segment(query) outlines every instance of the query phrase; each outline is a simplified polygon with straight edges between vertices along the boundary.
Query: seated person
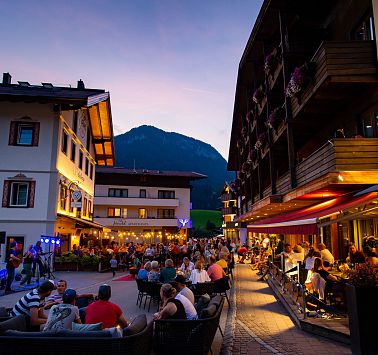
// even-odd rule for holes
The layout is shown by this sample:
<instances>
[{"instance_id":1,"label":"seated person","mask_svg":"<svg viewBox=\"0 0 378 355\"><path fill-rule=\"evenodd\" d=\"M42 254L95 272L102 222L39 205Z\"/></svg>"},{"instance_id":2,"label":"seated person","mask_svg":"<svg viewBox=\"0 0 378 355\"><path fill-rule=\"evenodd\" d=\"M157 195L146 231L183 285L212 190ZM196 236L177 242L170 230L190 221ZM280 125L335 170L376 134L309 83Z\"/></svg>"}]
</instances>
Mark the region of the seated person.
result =
<instances>
[{"instance_id":1,"label":"seated person","mask_svg":"<svg viewBox=\"0 0 378 355\"><path fill-rule=\"evenodd\" d=\"M174 281L175 281L176 285L175 287L178 292L182 295L189 299L189 300L194 306L195 301L195 297L191 289L186 286L185 279L183 275L177 275Z\"/></svg>"},{"instance_id":2,"label":"seated person","mask_svg":"<svg viewBox=\"0 0 378 355\"><path fill-rule=\"evenodd\" d=\"M204 268L204 264L200 261L196 261L195 265L195 269L192 272L189 278L189 281L193 282L191 283L193 284L205 282L210 282L211 280L208 274Z\"/></svg>"},{"instance_id":3,"label":"seated person","mask_svg":"<svg viewBox=\"0 0 378 355\"><path fill-rule=\"evenodd\" d=\"M151 262L149 261L145 263L144 268L139 270L137 276L138 279L147 281L148 279L148 274L150 270L151 272Z\"/></svg>"},{"instance_id":4,"label":"seated person","mask_svg":"<svg viewBox=\"0 0 378 355\"><path fill-rule=\"evenodd\" d=\"M218 264L217 265L216 260L214 256L210 256L209 259L209 265L210 265L207 271L208 274L212 282L220 279L226 276L225 272L222 267Z\"/></svg>"},{"instance_id":5,"label":"seated person","mask_svg":"<svg viewBox=\"0 0 378 355\"><path fill-rule=\"evenodd\" d=\"M103 328L110 328L115 327L118 325L124 328L128 326L128 322L124 319L123 313L119 306L113 303L109 302L111 295L111 287L108 285L100 285L98 293L98 300L90 304L87 308L85 318L85 324L93 324L101 322L103 323Z\"/></svg>"},{"instance_id":6,"label":"seated person","mask_svg":"<svg viewBox=\"0 0 378 355\"><path fill-rule=\"evenodd\" d=\"M366 263L371 266L375 268L378 268L378 256L376 252L374 252L372 248L368 246L365 246L363 250L366 256Z\"/></svg>"},{"instance_id":7,"label":"seated person","mask_svg":"<svg viewBox=\"0 0 378 355\"><path fill-rule=\"evenodd\" d=\"M51 293L54 289L54 283L50 281L45 281L36 289L30 292L25 294L16 304L11 311L11 316L25 315L30 321L31 328L35 330L37 327L39 331L41 325L45 324L47 320L47 316L43 313L43 303L46 297L50 296Z\"/></svg>"},{"instance_id":8,"label":"seated person","mask_svg":"<svg viewBox=\"0 0 378 355\"><path fill-rule=\"evenodd\" d=\"M330 290L334 288L335 284L338 280L338 278L328 272L327 268L331 267L330 266L327 262L323 262L321 258L316 258L314 262L313 273L317 273L326 281L325 292L326 293L330 291Z\"/></svg>"},{"instance_id":9,"label":"seated person","mask_svg":"<svg viewBox=\"0 0 378 355\"><path fill-rule=\"evenodd\" d=\"M326 261L331 265L335 264L334 263L334 257L331 252L327 249L325 244L321 243L317 245L320 252L322 261Z\"/></svg>"},{"instance_id":10,"label":"seated person","mask_svg":"<svg viewBox=\"0 0 378 355\"><path fill-rule=\"evenodd\" d=\"M159 269L159 265L158 261L152 261L151 264L151 269L148 273L148 281L151 282L159 282L160 274Z\"/></svg>"},{"instance_id":11,"label":"seated person","mask_svg":"<svg viewBox=\"0 0 378 355\"><path fill-rule=\"evenodd\" d=\"M183 260L183 262L180 268L185 278L189 278L189 277L191 273L194 268L194 263L190 261L188 257L184 257Z\"/></svg>"},{"instance_id":12,"label":"seated person","mask_svg":"<svg viewBox=\"0 0 378 355\"><path fill-rule=\"evenodd\" d=\"M174 264L172 259L167 259L165 262L165 268L162 269L160 273L160 279L159 277L160 282L165 283L167 283L173 281L176 276L176 269L174 268Z\"/></svg>"},{"instance_id":13,"label":"seated person","mask_svg":"<svg viewBox=\"0 0 378 355\"><path fill-rule=\"evenodd\" d=\"M168 284L163 284L160 290L160 295L162 303L161 310L153 315L153 320L166 319L187 319L185 309L183 303L179 300L175 298L176 294L176 289L172 285Z\"/></svg>"},{"instance_id":14,"label":"seated person","mask_svg":"<svg viewBox=\"0 0 378 355\"><path fill-rule=\"evenodd\" d=\"M215 263L221 266L223 270L228 268L228 255L224 253L220 253L220 259Z\"/></svg>"},{"instance_id":15,"label":"seated person","mask_svg":"<svg viewBox=\"0 0 378 355\"><path fill-rule=\"evenodd\" d=\"M365 258L366 260L364 253L358 250L357 249L355 245L350 245L349 250L349 254L346 261L347 261L348 264L354 264L365 263Z\"/></svg>"},{"instance_id":16,"label":"seated person","mask_svg":"<svg viewBox=\"0 0 378 355\"><path fill-rule=\"evenodd\" d=\"M51 309L46 323L42 331L56 331L64 329L72 330L72 324L73 322L81 324L78 307L75 306L76 291L72 289L66 289L63 294L62 300L62 304L53 305Z\"/></svg>"}]
</instances>

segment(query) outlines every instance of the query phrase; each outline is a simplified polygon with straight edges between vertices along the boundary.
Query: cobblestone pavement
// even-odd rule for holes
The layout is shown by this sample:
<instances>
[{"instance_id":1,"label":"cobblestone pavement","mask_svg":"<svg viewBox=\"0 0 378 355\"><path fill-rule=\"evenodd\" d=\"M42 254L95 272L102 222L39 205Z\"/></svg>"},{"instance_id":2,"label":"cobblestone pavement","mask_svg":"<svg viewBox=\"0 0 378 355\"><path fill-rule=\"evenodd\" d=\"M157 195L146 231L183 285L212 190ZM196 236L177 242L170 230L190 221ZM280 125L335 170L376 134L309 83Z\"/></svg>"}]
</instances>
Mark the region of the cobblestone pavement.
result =
<instances>
[{"instance_id":1,"label":"cobblestone pavement","mask_svg":"<svg viewBox=\"0 0 378 355\"><path fill-rule=\"evenodd\" d=\"M255 354L306 354L315 353L318 355L333 354L351 354L350 348L346 345L318 336L307 333L296 327L290 318L283 306L276 299L266 282L257 282L256 271L252 271L248 265L238 265L235 270L236 312L234 323L235 327L232 354L240 355Z\"/></svg>"}]
</instances>

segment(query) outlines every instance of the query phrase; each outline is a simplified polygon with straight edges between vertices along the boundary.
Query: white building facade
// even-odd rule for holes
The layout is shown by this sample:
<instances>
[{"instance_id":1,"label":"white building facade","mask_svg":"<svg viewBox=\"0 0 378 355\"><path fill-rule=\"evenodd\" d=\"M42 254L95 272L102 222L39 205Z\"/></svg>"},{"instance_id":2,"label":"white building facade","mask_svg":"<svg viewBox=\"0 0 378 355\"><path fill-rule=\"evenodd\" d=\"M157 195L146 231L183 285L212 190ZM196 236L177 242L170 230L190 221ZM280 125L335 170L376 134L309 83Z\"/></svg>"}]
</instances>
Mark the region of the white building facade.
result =
<instances>
[{"instance_id":1,"label":"white building facade","mask_svg":"<svg viewBox=\"0 0 378 355\"><path fill-rule=\"evenodd\" d=\"M191 204L190 202L191 180L205 178L205 176L197 173L187 172L175 172L148 170L134 170L119 168L99 168L96 173L96 180L94 204L94 221L105 226L107 230L106 234L109 239L121 243L132 242L147 242L156 243L167 239L181 232L183 238L191 226L190 215Z\"/></svg>"},{"instance_id":2,"label":"white building facade","mask_svg":"<svg viewBox=\"0 0 378 355\"><path fill-rule=\"evenodd\" d=\"M38 241L42 235L59 237L61 241L61 250L68 250L71 246L73 238L83 231L92 232L100 227L92 222L95 172L96 165L114 165L113 137L109 94L101 90L85 89L82 81L78 81L78 88L61 88L45 83L41 87L24 82L12 85L10 75L6 73L0 86L0 149L3 158L0 162L0 187L2 194L2 203L0 209L0 232L5 232L5 240L0 240L2 255L11 241L16 240L23 250Z\"/></svg>"}]
</instances>

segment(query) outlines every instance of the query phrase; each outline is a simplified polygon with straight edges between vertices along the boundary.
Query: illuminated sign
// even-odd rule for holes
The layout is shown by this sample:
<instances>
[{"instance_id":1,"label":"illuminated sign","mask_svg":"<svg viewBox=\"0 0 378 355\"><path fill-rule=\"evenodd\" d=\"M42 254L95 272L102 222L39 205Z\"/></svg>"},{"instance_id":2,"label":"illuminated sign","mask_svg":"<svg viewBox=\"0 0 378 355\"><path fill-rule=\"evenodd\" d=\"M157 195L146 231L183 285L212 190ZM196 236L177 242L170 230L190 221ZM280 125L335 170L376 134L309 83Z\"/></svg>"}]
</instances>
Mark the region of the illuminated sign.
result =
<instances>
[{"instance_id":1,"label":"illuminated sign","mask_svg":"<svg viewBox=\"0 0 378 355\"><path fill-rule=\"evenodd\" d=\"M177 224L178 228L192 228L192 220L184 218L179 218L177 222Z\"/></svg>"}]
</instances>

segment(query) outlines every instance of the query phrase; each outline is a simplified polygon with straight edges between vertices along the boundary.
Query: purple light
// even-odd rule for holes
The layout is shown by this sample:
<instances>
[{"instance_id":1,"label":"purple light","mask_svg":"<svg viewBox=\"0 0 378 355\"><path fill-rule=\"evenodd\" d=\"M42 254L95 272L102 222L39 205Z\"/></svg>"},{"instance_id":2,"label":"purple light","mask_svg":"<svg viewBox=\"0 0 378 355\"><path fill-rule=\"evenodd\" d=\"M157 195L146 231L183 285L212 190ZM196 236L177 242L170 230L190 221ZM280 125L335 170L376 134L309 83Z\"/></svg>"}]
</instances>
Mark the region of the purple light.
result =
<instances>
[{"instance_id":1,"label":"purple light","mask_svg":"<svg viewBox=\"0 0 378 355\"><path fill-rule=\"evenodd\" d=\"M49 239L47 238L43 241L47 244L49 243Z\"/></svg>"},{"instance_id":2,"label":"purple light","mask_svg":"<svg viewBox=\"0 0 378 355\"><path fill-rule=\"evenodd\" d=\"M42 238L39 240L42 242L44 242L44 239Z\"/></svg>"},{"instance_id":3,"label":"purple light","mask_svg":"<svg viewBox=\"0 0 378 355\"><path fill-rule=\"evenodd\" d=\"M57 240L56 243L58 245L60 245L60 240Z\"/></svg>"},{"instance_id":4,"label":"purple light","mask_svg":"<svg viewBox=\"0 0 378 355\"><path fill-rule=\"evenodd\" d=\"M56 241L53 239L51 241L52 244L55 244Z\"/></svg>"}]
</instances>

